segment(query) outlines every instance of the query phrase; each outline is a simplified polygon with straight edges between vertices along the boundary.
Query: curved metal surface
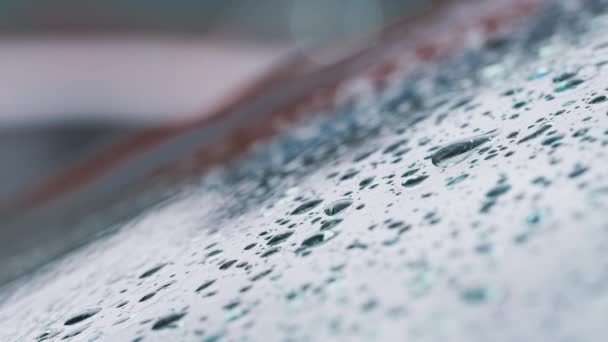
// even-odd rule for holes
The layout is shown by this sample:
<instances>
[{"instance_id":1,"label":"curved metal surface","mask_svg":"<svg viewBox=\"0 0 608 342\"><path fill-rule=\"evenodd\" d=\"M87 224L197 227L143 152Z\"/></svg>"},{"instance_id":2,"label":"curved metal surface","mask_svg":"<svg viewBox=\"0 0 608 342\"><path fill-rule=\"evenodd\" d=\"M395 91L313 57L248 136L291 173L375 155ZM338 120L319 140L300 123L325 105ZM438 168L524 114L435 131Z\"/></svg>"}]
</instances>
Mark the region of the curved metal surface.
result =
<instances>
[{"instance_id":1,"label":"curved metal surface","mask_svg":"<svg viewBox=\"0 0 608 342\"><path fill-rule=\"evenodd\" d=\"M215 162L244 149L254 137L267 136L272 130L235 131L242 140L219 140L222 153L180 159L138 186L159 186L153 191L133 193L119 202L132 217L115 224L112 232L3 288L4 300L0 305L1 337L6 340L246 340L269 340L557 341L600 341L606 335L603 319L607 306L605 254L608 198L606 171L608 136L606 47L608 8L604 1L557 2L525 22L522 15L539 7L525 5L518 9L506 0L505 7L483 16L486 29L471 23L453 7L448 13L462 21L440 21L424 30L453 44L400 44L344 67L349 79L322 87L321 94L331 89L332 98L314 103L316 91L286 102L301 105L269 111L262 119L312 115L281 134L249 149L246 156L199 176ZM168 155L200 142L199 127L179 132L166 146ZM111 223L89 212L88 230ZM480 32L492 31L491 39L479 39ZM170 176L189 182L177 187ZM466 31L453 29L455 23L462 23Z\"/></svg>"}]
</instances>

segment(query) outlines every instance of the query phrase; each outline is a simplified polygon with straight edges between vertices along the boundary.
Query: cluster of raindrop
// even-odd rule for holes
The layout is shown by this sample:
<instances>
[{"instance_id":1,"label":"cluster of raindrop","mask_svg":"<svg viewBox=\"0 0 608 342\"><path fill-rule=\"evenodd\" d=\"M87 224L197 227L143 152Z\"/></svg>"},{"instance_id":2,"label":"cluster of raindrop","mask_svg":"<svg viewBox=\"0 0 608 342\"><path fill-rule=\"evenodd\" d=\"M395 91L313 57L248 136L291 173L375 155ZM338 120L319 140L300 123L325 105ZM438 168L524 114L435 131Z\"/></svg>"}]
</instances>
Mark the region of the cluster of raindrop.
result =
<instances>
[{"instance_id":1,"label":"cluster of raindrop","mask_svg":"<svg viewBox=\"0 0 608 342\"><path fill-rule=\"evenodd\" d=\"M530 29L512 35L509 42L492 44L416 75L395 76L383 92L360 95L331 116L312 120L252 151L247 159L217 170L176 199L141 215L119 232L71 254L20 284L0 306L0 339L9 341L100 340L200 340L205 341L260 340L269 334L292 341L341 339L486 341L491 340L598 340L608 296L606 258L608 215L608 100L608 43L597 40L608 35L608 15L584 13L556 5ZM581 311L598 313L599 320L587 321ZM555 14L572 24L554 25Z\"/></svg>"}]
</instances>

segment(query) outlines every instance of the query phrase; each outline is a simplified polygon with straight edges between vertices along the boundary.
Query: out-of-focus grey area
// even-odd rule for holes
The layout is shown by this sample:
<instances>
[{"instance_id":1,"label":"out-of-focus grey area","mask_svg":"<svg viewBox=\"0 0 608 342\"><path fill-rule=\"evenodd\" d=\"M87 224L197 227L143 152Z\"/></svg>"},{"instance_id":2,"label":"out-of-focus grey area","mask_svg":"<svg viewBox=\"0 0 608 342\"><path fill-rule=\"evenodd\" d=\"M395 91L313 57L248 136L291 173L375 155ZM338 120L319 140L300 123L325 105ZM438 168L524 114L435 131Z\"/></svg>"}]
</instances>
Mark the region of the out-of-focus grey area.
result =
<instances>
[{"instance_id":1,"label":"out-of-focus grey area","mask_svg":"<svg viewBox=\"0 0 608 342\"><path fill-rule=\"evenodd\" d=\"M228 102L241 90L285 59L296 54L306 54L314 48L339 44L345 39L368 34L401 17L415 13L431 5L431 1L394 1L388 0L272 1L81 1L65 0L48 2L7 0L0 2L0 159L12 161L0 169L0 203L10 202L15 196L35 189L44 178L116 141L138 129L168 125L205 116ZM343 50L343 55L316 57L313 52L307 56L321 64L331 64L353 51Z\"/></svg>"}]
</instances>

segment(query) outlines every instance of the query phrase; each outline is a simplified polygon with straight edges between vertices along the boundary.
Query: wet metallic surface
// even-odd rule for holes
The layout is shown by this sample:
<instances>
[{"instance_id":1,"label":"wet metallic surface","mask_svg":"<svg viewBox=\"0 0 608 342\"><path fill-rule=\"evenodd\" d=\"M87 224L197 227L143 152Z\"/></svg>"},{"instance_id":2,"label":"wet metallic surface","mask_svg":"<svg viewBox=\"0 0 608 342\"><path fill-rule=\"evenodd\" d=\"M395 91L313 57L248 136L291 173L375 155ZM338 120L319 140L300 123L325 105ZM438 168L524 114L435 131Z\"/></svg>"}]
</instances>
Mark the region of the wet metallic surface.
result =
<instances>
[{"instance_id":1,"label":"wet metallic surface","mask_svg":"<svg viewBox=\"0 0 608 342\"><path fill-rule=\"evenodd\" d=\"M282 136L255 147L245 160L217 169L161 203L116 226L114 231L2 289L0 339L10 341L47 340L160 341L307 340L510 341L603 341L606 335L605 318L608 311L608 174L608 103L604 97L608 92L608 15L602 1L591 1L582 9L569 2L548 8L534 23L487 47L472 46L461 55L406 76L394 74L387 89L379 93L362 78L341 95L352 100L329 117L310 119ZM437 166L431 161L437 152L493 130L491 140L467 149L453 162Z\"/></svg>"}]
</instances>

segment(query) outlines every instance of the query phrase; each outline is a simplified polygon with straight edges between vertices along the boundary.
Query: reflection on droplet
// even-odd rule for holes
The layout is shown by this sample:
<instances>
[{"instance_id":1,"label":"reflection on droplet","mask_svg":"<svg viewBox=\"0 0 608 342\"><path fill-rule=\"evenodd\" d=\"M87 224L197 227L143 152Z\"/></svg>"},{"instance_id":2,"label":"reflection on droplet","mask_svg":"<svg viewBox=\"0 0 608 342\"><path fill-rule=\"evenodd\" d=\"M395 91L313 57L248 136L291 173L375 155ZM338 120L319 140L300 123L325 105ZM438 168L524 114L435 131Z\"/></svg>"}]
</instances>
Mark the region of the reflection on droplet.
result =
<instances>
[{"instance_id":1,"label":"reflection on droplet","mask_svg":"<svg viewBox=\"0 0 608 342\"><path fill-rule=\"evenodd\" d=\"M495 131L485 134L453 142L448 145L443 147L433 154L432 159L431 157L432 162L435 166L445 168L456 164L466 159L473 153L474 149L489 141L499 133Z\"/></svg>"}]
</instances>

